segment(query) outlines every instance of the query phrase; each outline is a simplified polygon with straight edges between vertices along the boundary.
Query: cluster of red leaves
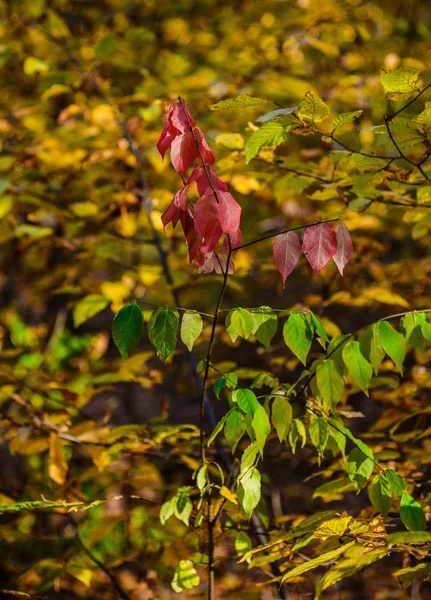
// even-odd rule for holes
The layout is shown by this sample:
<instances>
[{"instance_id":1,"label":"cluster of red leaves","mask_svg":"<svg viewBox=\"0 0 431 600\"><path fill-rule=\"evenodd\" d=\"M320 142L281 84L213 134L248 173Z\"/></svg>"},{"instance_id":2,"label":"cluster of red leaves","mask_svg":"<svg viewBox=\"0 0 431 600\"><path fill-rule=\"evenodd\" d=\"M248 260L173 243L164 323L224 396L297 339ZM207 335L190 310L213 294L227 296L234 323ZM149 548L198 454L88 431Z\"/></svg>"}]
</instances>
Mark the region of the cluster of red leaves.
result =
<instances>
[{"instance_id":1,"label":"cluster of red leaves","mask_svg":"<svg viewBox=\"0 0 431 600\"><path fill-rule=\"evenodd\" d=\"M224 235L221 252L226 253L229 249L240 245L242 237L240 226L241 207L227 190L225 183L218 178L214 169L215 155L207 143L203 133L197 126L189 111L187 103L181 100L176 105L170 104L166 116L166 122L157 146L162 158L170 147L170 159L175 170L182 176L195 161L200 162L193 170L184 187L176 192L169 206L162 216L164 228L169 222L175 227L179 221L182 226L188 248L190 262L199 267L200 272L208 273L214 270L220 274L226 267L226 257L214 253ZM189 187L195 183L200 198L194 203L188 200ZM229 272L233 272L233 264L230 260Z\"/></svg>"},{"instance_id":2,"label":"cluster of red leaves","mask_svg":"<svg viewBox=\"0 0 431 600\"><path fill-rule=\"evenodd\" d=\"M344 223L340 221L337 232L327 223L321 223L308 227L305 232L302 245L302 249L316 276L320 271L332 258L340 271L341 275L353 252L353 246L348 229ZM300 239L296 232L292 231L278 235L275 239L273 250L276 265L285 283L287 277L293 270L299 259L301 251L301 244Z\"/></svg>"},{"instance_id":3,"label":"cluster of red leaves","mask_svg":"<svg viewBox=\"0 0 431 600\"><path fill-rule=\"evenodd\" d=\"M227 270L231 274L235 268L231 260L227 266L227 258L222 255L240 246L242 237L240 227L241 207L227 190L226 184L217 177L214 167L215 155L209 146L201 129L197 127L186 102L181 100L176 104L170 104L166 116L166 122L157 146L162 158L170 147L170 161L181 177L196 160L198 164L194 168L183 188L177 191L169 206L161 217L164 227L170 222L175 228L179 220L182 226L188 248L190 262L199 267L199 272L208 273L214 270L220 274ZM332 257L341 274L352 254L353 247L348 230L344 223L340 222L337 232L327 223L321 223L307 227L303 239L302 248L316 276ZM287 277L293 270L299 259L301 251L301 240L295 231L287 231L276 236L273 250L276 265L285 283ZM194 203L189 200L188 194L191 184L196 185L199 197ZM215 253L223 236L221 254Z\"/></svg>"}]
</instances>

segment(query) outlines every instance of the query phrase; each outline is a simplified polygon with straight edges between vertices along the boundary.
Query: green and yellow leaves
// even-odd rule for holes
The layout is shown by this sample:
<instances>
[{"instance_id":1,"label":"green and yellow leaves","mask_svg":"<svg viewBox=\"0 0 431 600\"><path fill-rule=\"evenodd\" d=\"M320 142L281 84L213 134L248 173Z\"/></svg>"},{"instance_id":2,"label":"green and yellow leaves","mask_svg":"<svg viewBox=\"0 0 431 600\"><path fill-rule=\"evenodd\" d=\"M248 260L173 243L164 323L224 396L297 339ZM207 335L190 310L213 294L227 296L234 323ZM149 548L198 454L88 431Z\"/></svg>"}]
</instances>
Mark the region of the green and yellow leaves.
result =
<instances>
[{"instance_id":1,"label":"green and yellow leaves","mask_svg":"<svg viewBox=\"0 0 431 600\"><path fill-rule=\"evenodd\" d=\"M243 473L241 473L239 481L238 491L237 495L240 503L247 517L250 518L254 509L259 502L261 494L261 476L259 471L256 467L252 467L245 469Z\"/></svg>"},{"instance_id":2,"label":"green and yellow leaves","mask_svg":"<svg viewBox=\"0 0 431 600\"><path fill-rule=\"evenodd\" d=\"M189 497L189 495L191 488L188 486L179 487L177 494L164 503L161 508L159 517L162 525L164 525L173 514L187 526L189 525L189 520L193 507L192 502Z\"/></svg>"},{"instance_id":3,"label":"green and yellow leaves","mask_svg":"<svg viewBox=\"0 0 431 600\"><path fill-rule=\"evenodd\" d=\"M183 316L182 319L180 332L181 338L184 343L190 352L191 351L195 342L202 332L203 326L202 318L200 314L193 311L186 311Z\"/></svg>"},{"instance_id":4,"label":"green and yellow leaves","mask_svg":"<svg viewBox=\"0 0 431 600\"><path fill-rule=\"evenodd\" d=\"M245 421L243 414L238 410L233 410L226 421L224 428L224 432L228 443L232 448L232 453L234 453L237 445L244 433L246 428Z\"/></svg>"},{"instance_id":5,"label":"green and yellow leaves","mask_svg":"<svg viewBox=\"0 0 431 600\"><path fill-rule=\"evenodd\" d=\"M368 388L372 375L372 366L366 359L362 353L360 343L356 341L350 340L344 347L342 351L343 360L353 381L358 384L368 397Z\"/></svg>"},{"instance_id":6,"label":"green and yellow leaves","mask_svg":"<svg viewBox=\"0 0 431 600\"><path fill-rule=\"evenodd\" d=\"M293 313L288 318L283 328L283 337L286 344L289 348L298 358L305 366L308 353L311 347L313 336L313 330L307 317L304 313Z\"/></svg>"},{"instance_id":7,"label":"green and yellow leaves","mask_svg":"<svg viewBox=\"0 0 431 600\"><path fill-rule=\"evenodd\" d=\"M318 600L321 596L322 592L332 585L348 577L350 577L367 566L383 558L389 554L389 550L386 548L379 548L372 550L365 549L360 553L351 557L342 559L330 568L317 583L314 600Z\"/></svg>"},{"instance_id":8,"label":"green and yellow leaves","mask_svg":"<svg viewBox=\"0 0 431 600\"><path fill-rule=\"evenodd\" d=\"M191 560L181 560L177 566L175 572L174 577L171 583L172 588L176 593L180 593L192 588L198 586L200 582L200 578Z\"/></svg>"},{"instance_id":9,"label":"green and yellow leaves","mask_svg":"<svg viewBox=\"0 0 431 600\"><path fill-rule=\"evenodd\" d=\"M348 454L347 473L350 479L358 491L363 487L370 477L373 471L374 463L363 451L356 447Z\"/></svg>"},{"instance_id":10,"label":"green and yellow leaves","mask_svg":"<svg viewBox=\"0 0 431 600\"><path fill-rule=\"evenodd\" d=\"M283 119L270 121L254 132L247 141L245 147L245 154L247 163L254 158L262 147L271 147L275 148L288 139L292 132L298 125L297 123L286 123Z\"/></svg>"},{"instance_id":11,"label":"green and yellow leaves","mask_svg":"<svg viewBox=\"0 0 431 600\"><path fill-rule=\"evenodd\" d=\"M349 112L340 114L333 120L332 127L334 130L343 127L348 124L352 122L359 117L360 117L363 112L361 109L357 111Z\"/></svg>"},{"instance_id":12,"label":"green and yellow leaves","mask_svg":"<svg viewBox=\"0 0 431 600\"><path fill-rule=\"evenodd\" d=\"M317 385L323 400L323 404L327 410L333 410L341 398L344 390L344 380L336 369L332 360L328 359L318 366L316 375Z\"/></svg>"},{"instance_id":13,"label":"green and yellow leaves","mask_svg":"<svg viewBox=\"0 0 431 600\"><path fill-rule=\"evenodd\" d=\"M161 307L151 314L148 326L148 334L151 342L154 346L159 357L165 361L175 349L177 341L177 334L179 322L179 314L177 310L169 307Z\"/></svg>"},{"instance_id":14,"label":"green and yellow leaves","mask_svg":"<svg viewBox=\"0 0 431 600\"><path fill-rule=\"evenodd\" d=\"M216 103L209 106L210 110L215 111L228 110L251 107L266 104L270 101L265 99L251 96L247 95L241 95L234 98L220 101Z\"/></svg>"},{"instance_id":15,"label":"green and yellow leaves","mask_svg":"<svg viewBox=\"0 0 431 600\"><path fill-rule=\"evenodd\" d=\"M380 472L374 478L368 489L368 495L373 506L378 509L383 516L387 517L392 504L392 490L391 485L384 472Z\"/></svg>"},{"instance_id":16,"label":"green and yellow leaves","mask_svg":"<svg viewBox=\"0 0 431 600\"><path fill-rule=\"evenodd\" d=\"M426 529L426 520L424 512L421 506L411 495L406 492L404 492L401 497L400 504L400 517L406 528L410 531L422 531Z\"/></svg>"},{"instance_id":17,"label":"green and yellow leaves","mask_svg":"<svg viewBox=\"0 0 431 600\"><path fill-rule=\"evenodd\" d=\"M307 92L302 100L296 113L301 120L312 124L321 122L329 116L330 112L329 106L311 92Z\"/></svg>"},{"instance_id":18,"label":"green and yellow leaves","mask_svg":"<svg viewBox=\"0 0 431 600\"><path fill-rule=\"evenodd\" d=\"M252 333L256 338L260 342L267 348L271 347L271 342L277 330L278 324L277 316L271 308L265 306L251 310L251 314L253 321L253 326Z\"/></svg>"},{"instance_id":19,"label":"green and yellow leaves","mask_svg":"<svg viewBox=\"0 0 431 600\"><path fill-rule=\"evenodd\" d=\"M137 345L142 337L143 327L143 320L142 311L136 303L131 302L121 308L114 317L112 333L114 342L124 360Z\"/></svg>"},{"instance_id":20,"label":"green and yellow leaves","mask_svg":"<svg viewBox=\"0 0 431 600\"><path fill-rule=\"evenodd\" d=\"M403 371L403 364L406 352L406 347L405 340L402 334L398 332L386 321L380 321L379 325L381 342L383 348L390 358L391 358L402 375Z\"/></svg>"},{"instance_id":21,"label":"green and yellow leaves","mask_svg":"<svg viewBox=\"0 0 431 600\"><path fill-rule=\"evenodd\" d=\"M317 557L301 564L283 575L281 581L283 582L298 576L308 571L313 569L326 562L334 560L344 553L347 549L352 547L355 543L355 541L351 541L335 549L321 554Z\"/></svg>"},{"instance_id":22,"label":"green and yellow leaves","mask_svg":"<svg viewBox=\"0 0 431 600\"><path fill-rule=\"evenodd\" d=\"M401 67L391 71L382 71L380 78L382 84L385 89L388 100L401 101L408 100L412 95L420 90L421 83L420 78L420 72L414 68L408 67Z\"/></svg>"},{"instance_id":23,"label":"green and yellow leaves","mask_svg":"<svg viewBox=\"0 0 431 600\"><path fill-rule=\"evenodd\" d=\"M275 428L280 443L284 441L290 429L292 421L292 406L286 399L280 396L276 396L273 403L271 415L272 423Z\"/></svg>"},{"instance_id":24,"label":"green and yellow leaves","mask_svg":"<svg viewBox=\"0 0 431 600\"><path fill-rule=\"evenodd\" d=\"M91 318L106 308L109 303L109 299L101 295L96 294L92 294L85 297L76 304L73 314L73 318L75 327L78 327Z\"/></svg>"}]
</instances>

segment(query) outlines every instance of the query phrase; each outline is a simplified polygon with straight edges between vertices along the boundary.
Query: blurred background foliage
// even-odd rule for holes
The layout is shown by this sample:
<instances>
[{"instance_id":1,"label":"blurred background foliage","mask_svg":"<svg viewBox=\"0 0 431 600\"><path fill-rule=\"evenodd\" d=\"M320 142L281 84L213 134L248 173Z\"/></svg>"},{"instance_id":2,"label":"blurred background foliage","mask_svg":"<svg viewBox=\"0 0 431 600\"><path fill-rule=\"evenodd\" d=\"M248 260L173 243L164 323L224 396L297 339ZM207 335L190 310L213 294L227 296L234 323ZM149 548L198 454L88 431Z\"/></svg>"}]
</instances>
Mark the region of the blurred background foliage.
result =
<instances>
[{"instance_id":1,"label":"blurred background foliage","mask_svg":"<svg viewBox=\"0 0 431 600\"><path fill-rule=\"evenodd\" d=\"M46 598L116 598L116 589L105 572L86 555L86 547L112 571L133 600L176 597L202 597L205 587L175 595L170 584L178 561L189 558L205 566L206 542L201 532L172 519L163 526L158 521L160 506L181 485L190 485L190 472L198 466L198 391L183 350L178 349L165 368L155 356L146 335L136 351L123 363L109 336L114 311L135 298L148 318L152 304L173 304L140 198L139 166L115 116L121 115L142 155L157 229L162 232L160 217L181 183L167 160L162 162L156 148L168 102L181 94L217 155L217 170L243 208L242 227L245 242L278 229L341 215L352 233L355 253L341 280L332 264L315 279L303 258L284 289L273 262L271 242L247 248L236 257L236 274L229 280L225 307L270 305L280 309L306 305L320 316L330 336L356 330L390 313L431 307L430 206L403 208L385 200L416 201L416 189L404 183L410 165L398 162L401 183L385 178L382 191L375 195L376 171L361 173L355 191L336 188L255 161L245 164L244 146L263 107L211 113L211 104L243 93L294 108L310 89L337 112L364 110L358 122L344 127L342 138L347 146L378 153L387 150L389 141L373 129L393 107L380 84L380 70L405 66L419 69L426 84L431 70L431 7L427 1L303 0L254 1L250 0L20 0L0 2L0 333L1 340L0 395L1 424L0 505L45 499L87 503L106 498L115 498L69 517L63 507L1 515L0 587ZM264 523L274 526L329 505L341 511L369 510L368 503L348 490L313 495L307 477L317 472L316 455L307 449L294 455L274 442L262 467L267 485ZM345 410L362 412L366 419L352 419L350 428L359 434L371 429L383 438L392 424L421 409L430 395L429 353L419 348L410 353L404 381L399 381L389 360L385 364L385 387L374 391L371 401L355 391L346 399ZM288 355L279 335L269 351L245 341L233 343L221 327L213 359L223 372L236 370L245 381L267 369L289 382L298 376L298 361ZM265 573L235 563L235 542L240 516L231 505L232 518L219 535L217 597L276 598L277 588L255 588ZM169 228L163 240L182 305L211 313L220 291L220 276L199 274L188 263L184 240ZM342 148L332 140L311 134L293 136L275 150L261 151L261 158L323 177L331 177ZM387 564L387 569L327 592L327 598L410 598L389 575L402 564ZM400 453L397 440L382 441L380 451L391 450L405 477L416 473L417 484L429 498L430 443L426 436L418 445ZM198 359L205 357L211 322L207 322L195 351ZM313 581L291 584L292 598L306 598ZM431 94L424 94L407 113L417 115ZM420 415L414 427L428 427L427 415ZM221 400L214 408L220 417L227 409ZM322 484L329 473L322 470L317 480ZM413 146L410 157L423 156Z\"/></svg>"}]
</instances>

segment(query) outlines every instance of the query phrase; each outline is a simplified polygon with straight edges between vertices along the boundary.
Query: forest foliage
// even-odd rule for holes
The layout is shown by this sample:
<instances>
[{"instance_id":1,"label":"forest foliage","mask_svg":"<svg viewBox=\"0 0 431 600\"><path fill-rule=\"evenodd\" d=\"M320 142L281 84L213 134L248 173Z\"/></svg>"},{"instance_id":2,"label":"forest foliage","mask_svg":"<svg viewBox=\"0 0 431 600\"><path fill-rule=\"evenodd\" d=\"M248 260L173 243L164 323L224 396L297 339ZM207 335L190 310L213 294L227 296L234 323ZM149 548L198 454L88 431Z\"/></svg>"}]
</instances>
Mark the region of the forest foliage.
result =
<instances>
[{"instance_id":1,"label":"forest foliage","mask_svg":"<svg viewBox=\"0 0 431 600\"><path fill-rule=\"evenodd\" d=\"M0 2L1 134L0 171L0 432L2 443L0 502L0 592L7 597L140 600L154 598L416 598L431 591L430 471L431 245L431 8L423 4L355 0L194 1L129 3L124 0L25 0L16 3Z\"/></svg>"}]
</instances>

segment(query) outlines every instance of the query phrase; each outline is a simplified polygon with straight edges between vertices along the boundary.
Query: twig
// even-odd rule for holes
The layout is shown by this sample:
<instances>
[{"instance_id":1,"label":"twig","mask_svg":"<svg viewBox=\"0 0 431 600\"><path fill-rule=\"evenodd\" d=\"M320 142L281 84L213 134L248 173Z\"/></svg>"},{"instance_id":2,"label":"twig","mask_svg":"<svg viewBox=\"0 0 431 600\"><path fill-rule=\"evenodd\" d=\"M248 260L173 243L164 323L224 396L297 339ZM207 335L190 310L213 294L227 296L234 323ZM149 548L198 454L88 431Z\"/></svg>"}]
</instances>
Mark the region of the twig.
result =
<instances>
[{"instance_id":1,"label":"twig","mask_svg":"<svg viewBox=\"0 0 431 600\"><path fill-rule=\"evenodd\" d=\"M270 239L279 235L307 228L314 225L318 225L326 223L331 223L336 222L340 220L340 218L335 218L333 219L316 221L316 222L287 229L284 229L273 234L270 234L249 242L236 247L232 248L233 252L255 244L265 240Z\"/></svg>"},{"instance_id":2,"label":"twig","mask_svg":"<svg viewBox=\"0 0 431 600\"><path fill-rule=\"evenodd\" d=\"M420 164L416 163L407 157L405 155L401 150L399 146L394 137L389 125L389 119L387 115L384 115L384 120L387 131L392 142L394 146L398 152L401 158L419 170L420 172L427 181L431 181L431 180L425 172Z\"/></svg>"},{"instance_id":3,"label":"twig","mask_svg":"<svg viewBox=\"0 0 431 600\"><path fill-rule=\"evenodd\" d=\"M389 121L392 121L394 117L401 113L402 112L411 105L427 90L431 87L431 83L430 83L421 90L416 96L397 111L389 115L387 115Z\"/></svg>"},{"instance_id":4,"label":"twig","mask_svg":"<svg viewBox=\"0 0 431 600\"><path fill-rule=\"evenodd\" d=\"M76 531L75 533L76 539L84 552L108 577L117 591L120 597L124 600L132 600L131 596L123 589L121 585L116 576L112 573L110 569L94 556L90 549L85 545L79 533L78 529L78 525L74 518L69 514L67 516L72 525L74 526Z\"/></svg>"}]
</instances>

